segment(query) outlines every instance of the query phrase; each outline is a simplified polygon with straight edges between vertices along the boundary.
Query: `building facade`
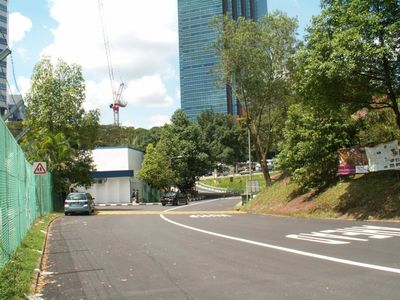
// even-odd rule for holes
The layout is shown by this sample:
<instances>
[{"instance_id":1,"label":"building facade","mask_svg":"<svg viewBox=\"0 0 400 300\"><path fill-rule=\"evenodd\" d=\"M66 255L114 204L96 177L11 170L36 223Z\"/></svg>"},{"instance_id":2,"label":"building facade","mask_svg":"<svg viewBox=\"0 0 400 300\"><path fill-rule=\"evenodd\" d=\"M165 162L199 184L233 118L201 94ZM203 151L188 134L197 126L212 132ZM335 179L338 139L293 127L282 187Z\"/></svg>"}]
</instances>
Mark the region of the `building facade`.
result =
<instances>
[{"instance_id":1,"label":"building facade","mask_svg":"<svg viewBox=\"0 0 400 300\"><path fill-rule=\"evenodd\" d=\"M8 44L8 15L7 0L0 0L0 52L6 48ZM7 72L7 63L6 59L0 62L0 115L3 115L5 110L7 109L7 78L6 80Z\"/></svg>"},{"instance_id":2,"label":"building facade","mask_svg":"<svg viewBox=\"0 0 400 300\"><path fill-rule=\"evenodd\" d=\"M96 171L92 172L93 182L92 186L87 189L80 187L74 187L79 191L88 191L95 199L96 205L105 204L103 205L128 204L135 202L158 202L160 197L160 192L156 190L137 178L137 173L140 169L144 158L144 152L140 150L124 146L116 146L112 147L98 147L92 151L92 156Z\"/></svg>"},{"instance_id":3,"label":"building facade","mask_svg":"<svg viewBox=\"0 0 400 300\"><path fill-rule=\"evenodd\" d=\"M191 120L196 120L197 116L203 111L207 109L211 109L217 112L228 114L237 115L240 110L239 104L233 98L230 88L223 86L217 86L219 78L215 71L218 63L218 58L213 48L213 44L217 37L217 33L214 29L210 27L210 23L214 17L225 14L234 19L241 17L256 20L267 13L267 0L178 0L179 44L180 74L181 102L181 109L188 115Z\"/></svg>"}]
</instances>

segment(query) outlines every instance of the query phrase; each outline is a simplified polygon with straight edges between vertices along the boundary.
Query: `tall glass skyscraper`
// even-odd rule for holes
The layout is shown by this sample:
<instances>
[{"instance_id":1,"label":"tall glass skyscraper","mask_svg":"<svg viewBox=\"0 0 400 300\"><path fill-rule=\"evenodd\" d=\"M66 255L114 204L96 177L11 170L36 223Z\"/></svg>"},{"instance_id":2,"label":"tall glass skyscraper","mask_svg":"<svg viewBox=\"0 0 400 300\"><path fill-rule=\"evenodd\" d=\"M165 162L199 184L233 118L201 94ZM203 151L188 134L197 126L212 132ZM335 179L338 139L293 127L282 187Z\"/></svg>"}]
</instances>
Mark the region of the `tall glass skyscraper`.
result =
<instances>
[{"instance_id":1,"label":"tall glass skyscraper","mask_svg":"<svg viewBox=\"0 0 400 300\"><path fill-rule=\"evenodd\" d=\"M7 46L8 34L8 19L7 0L0 0L0 52L4 50ZM4 61L0 61L0 115L4 114L4 111L7 107L7 82L6 78L7 74L7 63L5 58Z\"/></svg>"},{"instance_id":2,"label":"tall glass skyscraper","mask_svg":"<svg viewBox=\"0 0 400 300\"><path fill-rule=\"evenodd\" d=\"M192 120L196 120L196 118L203 110L212 109L216 112L226 113L236 115L239 110L238 105L232 96L231 90L226 87L217 87L218 75L212 72L218 63L218 58L213 48L213 43L217 37L216 30L210 27L210 23L213 18L220 15L225 14L234 19L244 16L248 19L257 19L261 16L267 14L267 0L178 0L179 40L180 76L181 98L181 108Z\"/></svg>"}]
</instances>

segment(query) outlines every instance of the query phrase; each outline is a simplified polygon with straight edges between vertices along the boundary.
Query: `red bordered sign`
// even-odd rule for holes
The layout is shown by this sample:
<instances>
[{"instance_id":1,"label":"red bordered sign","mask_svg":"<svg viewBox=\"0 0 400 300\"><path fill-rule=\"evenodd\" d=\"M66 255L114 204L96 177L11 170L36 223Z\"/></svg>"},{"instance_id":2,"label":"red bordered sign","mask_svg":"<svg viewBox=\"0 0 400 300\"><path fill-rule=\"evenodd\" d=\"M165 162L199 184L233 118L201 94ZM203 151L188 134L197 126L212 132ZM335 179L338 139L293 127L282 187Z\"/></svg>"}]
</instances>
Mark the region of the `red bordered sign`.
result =
<instances>
[{"instance_id":1,"label":"red bordered sign","mask_svg":"<svg viewBox=\"0 0 400 300\"><path fill-rule=\"evenodd\" d=\"M33 165L34 175L45 175L47 172L47 166L46 162L34 162Z\"/></svg>"}]
</instances>

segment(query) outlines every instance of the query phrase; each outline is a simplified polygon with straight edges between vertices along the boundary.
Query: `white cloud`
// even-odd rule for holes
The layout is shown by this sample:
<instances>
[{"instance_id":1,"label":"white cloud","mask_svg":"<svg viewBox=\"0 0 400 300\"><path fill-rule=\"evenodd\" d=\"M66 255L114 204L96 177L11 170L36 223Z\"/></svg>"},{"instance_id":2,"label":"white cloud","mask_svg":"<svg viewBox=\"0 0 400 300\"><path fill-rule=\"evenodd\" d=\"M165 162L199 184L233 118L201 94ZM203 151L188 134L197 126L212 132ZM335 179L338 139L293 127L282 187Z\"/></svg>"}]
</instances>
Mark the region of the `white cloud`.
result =
<instances>
[{"instance_id":1,"label":"white cloud","mask_svg":"<svg viewBox=\"0 0 400 300\"><path fill-rule=\"evenodd\" d=\"M177 98L180 102L181 96L181 91L179 87L176 89L176 100Z\"/></svg>"},{"instance_id":2,"label":"white cloud","mask_svg":"<svg viewBox=\"0 0 400 300\"><path fill-rule=\"evenodd\" d=\"M124 127L134 127L133 123L132 123L129 121L125 121L120 124Z\"/></svg>"},{"instance_id":3,"label":"white cloud","mask_svg":"<svg viewBox=\"0 0 400 300\"><path fill-rule=\"evenodd\" d=\"M84 107L86 110L99 109L108 106L113 103L110 81L106 79L102 81L98 82L92 80L88 80L85 82L86 88L86 102L84 103Z\"/></svg>"},{"instance_id":4,"label":"white cloud","mask_svg":"<svg viewBox=\"0 0 400 300\"><path fill-rule=\"evenodd\" d=\"M159 75L152 76L145 76L139 79L130 81L124 86L126 86L122 94L122 100L128 101L128 106L157 107L167 107L173 105L173 99L169 96L168 96L166 88ZM111 85L108 79L105 79L99 82L91 80L86 81L86 101L84 106L86 110L103 108L110 105L113 101L111 89Z\"/></svg>"},{"instance_id":5,"label":"white cloud","mask_svg":"<svg viewBox=\"0 0 400 300\"><path fill-rule=\"evenodd\" d=\"M20 56L23 58L27 57L27 54L28 52L26 48L19 47L15 50L13 51L15 52Z\"/></svg>"},{"instance_id":6,"label":"white cloud","mask_svg":"<svg viewBox=\"0 0 400 300\"><path fill-rule=\"evenodd\" d=\"M299 0L292 0L293 5L297 8L301 7L300 6L299 2L297 1Z\"/></svg>"},{"instance_id":7,"label":"white cloud","mask_svg":"<svg viewBox=\"0 0 400 300\"><path fill-rule=\"evenodd\" d=\"M162 115L154 115L149 118L152 124L151 127L157 126L158 127L162 126L166 124L170 124L171 123L170 116Z\"/></svg>"},{"instance_id":8,"label":"white cloud","mask_svg":"<svg viewBox=\"0 0 400 300\"><path fill-rule=\"evenodd\" d=\"M134 105L139 105L147 107L167 107L173 105L173 99L167 95L167 90L159 75L152 76L145 76L139 79L130 81L127 86L126 90L122 98L126 100L129 104Z\"/></svg>"},{"instance_id":9,"label":"white cloud","mask_svg":"<svg viewBox=\"0 0 400 300\"><path fill-rule=\"evenodd\" d=\"M133 107L145 108L169 107L175 103L168 94L165 82L176 77L175 67L173 62L177 60L178 50L177 5L176 0L102 0L104 7L105 18L114 70L115 83L117 87L120 81L125 82L126 86L122 99L129 102L125 114ZM50 15L58 24L52 31L54 38L53 42L43 50L42 54L51 56L54 60L60 57L70 63L76 63L82 66L84 75L86 79L86 98L85 109L100 109L102 113L102 123L105 117L111 115L111 111L108 107L113 101L108 75L108 70L99 12L98 0L49 0L50 10Z\"/></svg>"},{"instance_id":10,"label":"white cloud","mask_svg":"<svg viewBox=\"0 0 400 300\"><path fill-rule=\"evenodd\" d=\"M9 40L11 45L17 42L18 42L22 41L25 36L26 33L30 31L32 27L32 23L30 19L29 18L22 15L18 12L14 12L16 13L11 13L9 16Z\"/></svg>"},{"instance_id":11,"label":"white cloud","mask_svg":"<svg viewBox=\"0 0 400 300\"><path fill-rule=\"evenodd\" d=\"M177 19L176 14L176 0L148 0L144 1L110 0L103 0L106 24L115 74L117 78L121 76L123 80L130 80L155 73L168 72L170 67L168 61L171 56L176 55L178 47ZM44 49L43 53L54 57L62 57L69 62L73 62L82 65L85 72L96 79L102 79L108 72L97 0L52 0L50 12L52 17L60 24L53 30L54 42Z\"/></svg>"},{"instance_id":12,"label":"white cloud","mask_svg":"<svg viewBox=\"0 0 400 300\"><path fill-rule=\"evenodd\" d=\"M23 76L21 76L17 78L17 81L18 87L22 95L24 97L31 87L31 81L30 79ZM15 85L13 85L15 84L11 85L11 93L14 94L19 94L19 93Z\"/></svg>"}]
</instances>

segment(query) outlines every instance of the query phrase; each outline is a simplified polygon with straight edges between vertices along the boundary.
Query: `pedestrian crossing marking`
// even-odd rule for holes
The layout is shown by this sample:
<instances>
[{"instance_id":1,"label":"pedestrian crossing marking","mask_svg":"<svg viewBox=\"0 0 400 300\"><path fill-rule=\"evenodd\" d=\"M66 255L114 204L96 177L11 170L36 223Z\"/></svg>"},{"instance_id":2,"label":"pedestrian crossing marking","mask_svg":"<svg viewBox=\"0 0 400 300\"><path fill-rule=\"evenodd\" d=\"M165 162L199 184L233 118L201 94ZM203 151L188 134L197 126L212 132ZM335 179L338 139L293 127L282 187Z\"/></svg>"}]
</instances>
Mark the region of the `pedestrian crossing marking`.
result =
<instances>
[{"instance_id":1,"label":"pedestrian crossing marking","mask_svg":"<svg viewBox=\"0 0 400 300\"><path fill-rule=\"evenodd\" d=\"M372 239L380 240L395 237L400 237L400 228L386 227L367 225L361 226L356 226L331 230L323 230L319 232L292 234L286 235L287 239L288 238L305 241L312 242L335 245L342 245L349 244L352 242L367 242Z\"/></svg>"}]
</instances>

